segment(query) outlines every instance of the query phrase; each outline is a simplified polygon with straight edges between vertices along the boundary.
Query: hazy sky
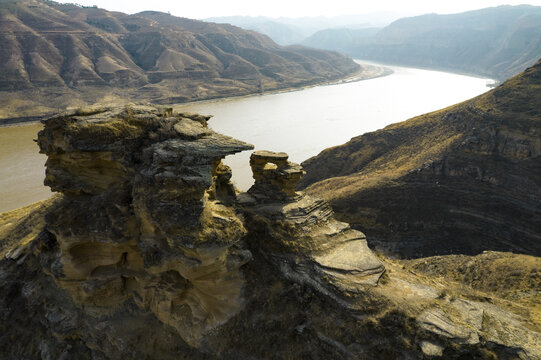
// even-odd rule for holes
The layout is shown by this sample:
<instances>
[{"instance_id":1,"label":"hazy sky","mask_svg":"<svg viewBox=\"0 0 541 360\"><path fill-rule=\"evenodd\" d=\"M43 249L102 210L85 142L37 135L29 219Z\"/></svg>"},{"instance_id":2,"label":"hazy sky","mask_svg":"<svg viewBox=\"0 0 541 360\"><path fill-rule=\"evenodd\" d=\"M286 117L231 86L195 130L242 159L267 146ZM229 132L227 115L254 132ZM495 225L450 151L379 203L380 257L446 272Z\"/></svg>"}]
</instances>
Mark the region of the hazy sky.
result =
<instances>
[{"instance_id":1,"label":"hazy sky","mask_svg":"<svg viewBox=\"0 0 541 360\"><path fill-rule=\"evenodd\" d=\"M516 5L526 3L541 6L541 0L503 0L499 1L489 0L471 0L467 1L461 0L450 1L430 0L377 0L373 1L345 0L320 1L316 0L186 0L169 1L163 0L132 0L128 1L112 0L74 0L61 2L70 2L88 6L96 5L102 8L129 13L134 13L146 10L153 10L169 12L174 15L191 18L200 19L209 17L239 15L278 17L331 16L351 14L363 14L381 11L391 11L409 14L438 13L453 13L505 4Z\"/></svg>"}]
</instances>

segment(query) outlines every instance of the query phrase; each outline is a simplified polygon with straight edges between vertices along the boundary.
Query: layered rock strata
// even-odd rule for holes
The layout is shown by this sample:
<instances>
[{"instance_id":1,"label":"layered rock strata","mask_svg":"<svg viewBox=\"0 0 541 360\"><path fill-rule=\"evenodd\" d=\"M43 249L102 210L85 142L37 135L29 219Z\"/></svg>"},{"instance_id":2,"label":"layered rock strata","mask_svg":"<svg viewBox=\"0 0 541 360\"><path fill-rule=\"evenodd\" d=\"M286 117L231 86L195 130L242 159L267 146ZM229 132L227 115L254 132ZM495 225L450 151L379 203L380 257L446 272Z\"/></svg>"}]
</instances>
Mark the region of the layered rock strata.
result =
<instances>
[{"instance_id":1,"label":"layered rock strata","mask_svg":"<svg viewBox=\"0 0 541 360\"><path fill-rule=\"evenodd\" d=\"M300 193L295 192L294 188L304 174L301 166L288 161L288 154L265 151L256 151L251 155L250 162L255 183L246 193L240 194L238 198L245 214L250 241L274 263L288 279L306 284L344 304L348 292L362 292L365 286L375 286L384 271L384 266L367 246L365 235L358 231L351 229L348 224L336 220L331 209L327 203L319 199Z\"/></svg>"},{"instance_id":2,"label":"layered rock strata","mask_svg":"<svg viewBox=\"0 0 541 360\"><path fill-rule=\"evenodd\" d=\"M251 156L251 163L256 181L248 193L237 196L231 181L231 170L220 161L227 155L250 149L251 145L214 132L207 125L208 117L190 114L173 114L170 109L129 107L57 116L47 120L38 140L41 151L48 155L45 183L65 196L47 216L47 228L59 245L57 258L48 269L59 286L69 291L75 302L102 314L132 299L138 307L151 311L160 321L175 328L183 339L191 345L197 345L204 333L227 321L242 308L244 279L239 269L252 255L243 239L247 234L243 220L237 213L238 202L248 219L250 238L263 231L269 235L253 250L265 253L289 279L307 284L336 299L341 299L346 291L360 292L365 284L375 286L385 268L367 247L364 235L335 220L328 205L322 201L295 192L294 187L304 173L300 166L287 161L287 154L257 151ZM245 204L254 200L255 206Z\"/></svg>"},{"instance_id":3,"label":"layered rock strata","mask_svg":"<svg viewBox=\"0 0 541 360\"><path fill-rule=\"evenodd\" d=\"M226 155L253 148L248 144L217 133L206 126L207 117L187 114L174 114L166 109L135 107L81 115L62 115L47 120L38 140L41 151L48 155L45 184L65 195L53 212L48 214L46 226L59 243L58 260L50 270L59 286L69 291L76 303L94 307L99 311L107 311L131 298L141 308L150 310L159 320L174 327L188 343L195 344L205 331L225 321L240 310L243 280L238 268L250 259L251 255L240 242L246 232L242 222L233 209L222 202L222 196L231 194L230 170L220 162Z\"/></svg>"}]
</instances>

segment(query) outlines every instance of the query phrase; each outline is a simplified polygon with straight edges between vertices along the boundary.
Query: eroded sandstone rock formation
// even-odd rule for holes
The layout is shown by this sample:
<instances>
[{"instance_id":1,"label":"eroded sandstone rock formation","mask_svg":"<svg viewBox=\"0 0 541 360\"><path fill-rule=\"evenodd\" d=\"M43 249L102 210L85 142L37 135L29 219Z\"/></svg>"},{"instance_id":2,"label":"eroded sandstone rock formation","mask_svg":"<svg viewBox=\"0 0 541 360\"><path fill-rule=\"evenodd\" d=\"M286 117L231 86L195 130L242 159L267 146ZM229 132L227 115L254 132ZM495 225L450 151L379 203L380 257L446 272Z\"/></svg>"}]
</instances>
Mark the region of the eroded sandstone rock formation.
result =
<instances>
[{"instance_id":1,"label":"eroded sandstone rock formation","mask_svg":"<svg viewBox=\"0 0 541 360\"><path fill-rule=\"evenodd\" d=\"M264 252L288 279L307 284L343 303L346 293L363 291L365 285L375 286L384 271L383 265L367 246L364 234L350 228L348 224L336 220L330 207L325 201L294 191L295 187L304 174L301 166L288 161L288 154L265 151L256 151L251 156L250 162L255 182L248 192L239 196L239 201L246 215L250 241L257 242L257 248Z\"/></svg>"},{"instance_id":2,"label":"eroded sandstone rock formation","mask_svg":"<svg viewBox=\"0 0 541 360\"><path fill-rule=\"evenodd\" d=\"M534 293L524 297L522 290L502 300L489 293L415 273L437 262L410 265L375 256L367 247L364 235L334 218L331 208L323 201L293 190L304 173L301 167L288 161L287 154L257 151L252 156L255 184L247 193L237 193L230 182L231 170L220 161L225 156L253 146L214 132L207 125L208 117L191 114L175 114L166 108L136 107L77 112L48 119L38 139L41 150L48 155L46 183L59 193L54 199L0 216L0 359L270 359L283 358L412 359L435 356L452 359L475 358L503 358L539 359L541 335ZM538 259L511 258L503 253L505 269L518 260L535 285ZM486 282L491 283L501 275L492 274Z\"/></svg>"},{"instance_id":3,"label":"eroded sandstone rock formation","mask_svg":"<svg viewBox=\"0 0 541 360\"><path fill-rule=\"evenodd\" d=\"M267 151L257 151L252 154L250 160L250 164L255 182L253 186L248 192L250 193L260 201L280 199L286 200L297 196L297 192L295 191L295 187L305 173L300 165L288 161L288 154L281 152L279 153Z\"/></svg>"},{"instance_id":4,"label":"eroded sandstone rock formation","mask_svg":"<svg viewBox=\"0 0 541 360\"><path fill-rule=\"evenodd\" d=\"M227 180L228 168L220 162L226 155L253 148L248 144L217 133L206 127L207 118L199 115L175 114L166 109L134 107L123 109L114 109L87 115L57 116L46 121L44 130L39 135L40 150L48 155L46 184L65 195L61 203L47 218L48 228L60 245L58 267L54 273L57 283L70 292L76 302L94 306L102 312L131 298L140 306L151 311L161 321L174 327L188 343L197 344L203 332L227 320L240 310L243 281L239 269L251 256L240 241L246 232L242 222L233 209L221 202L221 196L232 192L232 185Z\"/></svg>"},{"instance_id":5,"label":"eroded sandstone rock formation","mask_svg":"<svg viewBox=\"0 0 541 360\"><path fill-rule=\"evenodd\" d=\"M41 151L48 155L45 183L65 196L47 218L47 227L59 243L58 259L50 269L60 287L68 290L77 303L94 307L96 312L106 312L130 299L143 309L149 310L163 323L173 326L185 341L196 346L205 332L227 321L242 308L243 276L238 269L252 257L243 239L247 232L235 206L236 192L230 181L231 170L220 161L227 155L250 149L251 145L214 132L207 125L208 117L190 114L175 114L169 109L129 107L58 116L47 120L38 140ZM287 161L287 154L259 151L252 154L251 163L256 181L252 189L239 198L253 200L256 206L240 206L249 219L252 234L265 229L269 234L260 244L288 278L312 285L321 292L336 298L344 291L362 291L362 285L375 285L384 270L383 266L367 247L364 235L333 219L331 209L322 201L296 193L293 189L304 173L299 165ZM267 226L260 225L260 219L267 219ZM299 266L307 270L296 271Z\"/></svg>"}]
</instances>

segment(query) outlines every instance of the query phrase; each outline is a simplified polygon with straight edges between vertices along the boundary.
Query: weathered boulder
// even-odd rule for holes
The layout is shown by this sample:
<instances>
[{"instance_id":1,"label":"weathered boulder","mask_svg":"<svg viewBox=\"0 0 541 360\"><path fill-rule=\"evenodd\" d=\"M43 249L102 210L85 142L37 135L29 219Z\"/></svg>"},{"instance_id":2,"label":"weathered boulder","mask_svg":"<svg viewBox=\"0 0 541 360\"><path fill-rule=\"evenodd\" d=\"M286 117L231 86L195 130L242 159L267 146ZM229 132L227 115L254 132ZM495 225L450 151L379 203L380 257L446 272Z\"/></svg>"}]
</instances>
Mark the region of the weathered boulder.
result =
<instances>
[{"instance_id":1,"label":"weathered boulder","mask_svg":"<svg viewBox=\"0 0 541 360\"><path fill-rule=\"evenodd\" d=\"M250 164L255 182L251 189L248 192L261 201L277 199L285 199L296 197L295 187L305 173L300 165L288 161L288 155L282 152L260 151L254 151L250 158Z\"/></svg>"},{"instance_id":2,"label":"weathered boulder","mask_svg":"<svg viewBox=\"0 0 541 360\"><path fill-rule=\"evenodd\" d=\"M445 299L437 306L428 308L416 317L416 323L427 333L423 336L431 337L436 336L440 339L448 339L455 343L467 345L478 345L482 340L497 345L519 348L518 357L524 359L536 359L540 357L541 334L530 330L522 317L515 314L505 309L488 303L459 299ZM435 343L426 340L421 343L421 348L426 355L432 356L437 355L445 349L440 340Z\"/></svg>"}]
</instances>

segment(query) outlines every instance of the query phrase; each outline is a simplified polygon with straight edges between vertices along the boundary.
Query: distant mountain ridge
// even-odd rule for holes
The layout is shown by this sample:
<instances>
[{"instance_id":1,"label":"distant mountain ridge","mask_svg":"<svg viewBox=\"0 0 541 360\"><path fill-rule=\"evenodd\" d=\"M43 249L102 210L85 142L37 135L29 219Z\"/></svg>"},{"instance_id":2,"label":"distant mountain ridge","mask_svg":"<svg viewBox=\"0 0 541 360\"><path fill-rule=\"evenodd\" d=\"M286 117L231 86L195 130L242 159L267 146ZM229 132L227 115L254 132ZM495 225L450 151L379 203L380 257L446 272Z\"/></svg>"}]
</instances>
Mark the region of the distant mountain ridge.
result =
<instances>
[{"instance_id":1,"label":"distant mountain ridge","mask_svg":"<svg viewBox=\"0 0 541 360\"><path fill-rule=\"evenodd\" d=\"M287 18L288 17L273 18L260 16L256 17L244 16L237 16L215 17L204 19L208 21L219 23L226 23L262 33L268 36L281 45L300 44L315 33L329 29L340 29L347 28L353 30L371 27L382 27L388 25L393 21L402 17L407 16L405 13L391 12L375 12L377 13L342 15L340 16L329 17L325 16L313 17Z\"/></svg>"},{"instance_id":2,"label":"distant mountain ridge","mask_svg":"<svg viewBox=\"0 0 541 360\"><path fill-rule=\"evenodd\" d=\"M487 93L453 106L391 125L383 129L352 138L348 143L327 149L302 164L307 173L301 183L308 193L329 201L341 220L350 222L355 228L366 233L372 244L389 253L404 257L418 257L452 254L477 254L485 250L509 251L537 256L541 255L541 108L541 61Z\"/></svg>"},{"instance_id":3,"label":"distant mountain ridge","mask_svg":"<svg viewBox=\"0 0 541 360\"><path fill-rule=\"evenodd\" d=\"M277 43L281 45L299 44L307 36L304 30L293 25L282 23L274 19L263 17L235 16L229 17L217 17L205 19L207 21L223 24L229 24L246 29L255 31L268 36L273 39Z\"/></svg>"},{"instance_id":4,"label":"distant mountain ridge","mask_svg":"<svg viewBox=\"0 0 541 360\"><path fill-rule=\"evenodd\" d=\"M351 33L322 31L305 40L304 44L320 48L341 51L355 58L400 65L456 71L491 77L501 80L507 79L535 63L541 54L541 7L526 5L512 6L507 5L448 15L429 14L400 19L387 26L370 38L361 33L352 37Z\"/></svg>"},{"instance_id":5,"label":"distant mountain ridge","mask_svg":"<svg viewBox=\"0 0 541 360\"><path fill-rule=\"evenodd\" d=\"M311 49L299 46L282 48L266 36L229 25L220 25L176 17L163 13L149 11L131 15L95 8L44 1L2 1L0 5L0 93L2 93L0 118L16 114L26 115L96 102L141 101L168 103L254 93L269 90L300 86L342 78L359 70L359 66L347 57L334 52Z\"/></svg>"},{"instance_id":6,"label":"distant mountain ridge","mask_svg":"<svg viewBox=\"0 0 541 360\"><path fill-rule=\"evenodd\" d=\"M337 29L329 29L321 30L303 40L302 45L311 46L316 48L329 49L335 50L344 53L349 53L362 46L366 45L382 28L364 28L358 29L341 28Z\"/></svg>"}]
</instances>

